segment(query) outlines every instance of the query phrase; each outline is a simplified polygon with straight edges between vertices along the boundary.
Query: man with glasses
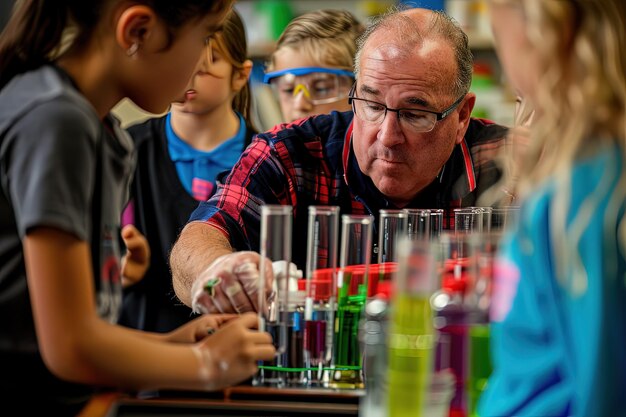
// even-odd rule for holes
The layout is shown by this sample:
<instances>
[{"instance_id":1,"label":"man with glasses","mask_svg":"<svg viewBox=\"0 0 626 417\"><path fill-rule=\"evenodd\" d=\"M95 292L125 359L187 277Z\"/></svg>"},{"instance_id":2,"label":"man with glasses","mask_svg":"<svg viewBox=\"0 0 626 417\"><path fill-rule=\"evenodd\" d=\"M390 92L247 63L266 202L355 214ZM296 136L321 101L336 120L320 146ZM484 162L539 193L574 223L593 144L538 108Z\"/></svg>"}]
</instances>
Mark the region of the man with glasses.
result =
<instances>
[{"instance_id":1,"label":"man with glasses","mask_svg":"<svg viewBox=\"0 0 626 417\"><path fill-rule=\"evenodd\" d=\"M506 128L470 117L476 95L469 93L473 61L466 35L446 14L423 9L390 12L372 23L361 38L355 61L355 81L348 95L353 112L336 112L300 120L259 135L245 151L214 197L197 207L174 247L170 258L176 294L184 303L201 312L229 311L242 312L253 309L257 299L256 290L261 207L264 203L294 206L294 242L292 259L300 269L305 269L307 212L310 205L337 205L345 213L378 215L380 209L407 208L443 208L448 214L446 224L451 227L450 214L455 207L477 205L478 198L500 179L500 172L493 160L504 143ZM317 94L310 78L302 74L293 74L291 95L298 89L312 97ZM205 282L219 282L209 298L202 294Z\"/></svg>"}]
</instances>

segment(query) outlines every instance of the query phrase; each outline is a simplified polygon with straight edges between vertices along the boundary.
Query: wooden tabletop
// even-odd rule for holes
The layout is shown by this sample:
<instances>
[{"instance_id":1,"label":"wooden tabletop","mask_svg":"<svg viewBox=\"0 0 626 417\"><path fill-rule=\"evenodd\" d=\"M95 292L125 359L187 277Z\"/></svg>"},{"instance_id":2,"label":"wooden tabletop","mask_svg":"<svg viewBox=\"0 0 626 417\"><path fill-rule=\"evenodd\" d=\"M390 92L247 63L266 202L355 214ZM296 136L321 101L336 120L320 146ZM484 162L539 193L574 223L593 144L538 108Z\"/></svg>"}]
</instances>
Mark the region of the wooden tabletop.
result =
<instances>
[{"instance_id":1,"label":"wooden tabletop","mask_svg":"<svg viewBox=\"0 0 626 417\"><path fill-rule=\"evenodd\" d=\"M205 416L320 416L325 415L358 416L358 403L364 392L360 390L339 390L319 388L284 388L240 386L213 393L176 391L132 395L123 393L108 393L96 395L77 417L123 417L156 415L163 416Z\"/></svg>"}]
</instances>

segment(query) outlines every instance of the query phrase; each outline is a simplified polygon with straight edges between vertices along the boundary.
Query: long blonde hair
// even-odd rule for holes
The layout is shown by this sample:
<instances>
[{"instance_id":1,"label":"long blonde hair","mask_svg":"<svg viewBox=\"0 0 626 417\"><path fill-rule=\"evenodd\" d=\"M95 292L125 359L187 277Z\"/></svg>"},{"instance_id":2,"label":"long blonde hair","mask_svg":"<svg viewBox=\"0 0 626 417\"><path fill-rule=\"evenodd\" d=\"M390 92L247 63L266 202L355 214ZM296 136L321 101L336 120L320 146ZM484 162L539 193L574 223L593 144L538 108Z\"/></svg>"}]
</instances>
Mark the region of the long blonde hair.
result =
<instances>
[{"instance_id":1,"label":"long blonde hair","mask_svg":"<svg viewBox=\"0 0 626 417\"><path fill-rule=\"evenodd\" d=\"M548 178L555 181L555 195L549 211L551 242L557 276L562 285L574 295L583 294L587 288L587 273L583 267L579 250L579 242L593 215L608 192L612 193L607 207L603 214L603 227L607 233L615 234L615 225L618 224L618 249L611 244L604 248L607 268L615 267L619 249L623 257L626 252L626 221L620 214L626 198L626 123L626 2L622 0L500 0L511 3L517 3L525 12L528 39L538 56L540 76L534 102L536 110L532 124L530 145L522 162L518 190L522 198L532 192L538 184ZM614 164L605 167L603 179L596 189L588 191L574 218L568 218L572 194L571 175L574 162L608 144L616 147L622 158L621 171L616 173ZM610 183L616 174L619 179L615 186Z\"/></svg>"},{"instance_id":2,"label":"long blonde hair","mask_svg":"<svg viewBox=\"0 0 626 417\"><path fill-rule=\"evenodd\" d=\"M528 174L520 180L519 189L522 194L539 181L568 169L576 158L593 146L595 140L616 141L623 153L626 147L626 7L624 0L575 0L563 1L541 0L514 0L523 5L528 22L528 38L539 55L541 77L537 91L537 101L541 108L533 123L533 139L521 171Z\"/></svg>"}]
</instances>

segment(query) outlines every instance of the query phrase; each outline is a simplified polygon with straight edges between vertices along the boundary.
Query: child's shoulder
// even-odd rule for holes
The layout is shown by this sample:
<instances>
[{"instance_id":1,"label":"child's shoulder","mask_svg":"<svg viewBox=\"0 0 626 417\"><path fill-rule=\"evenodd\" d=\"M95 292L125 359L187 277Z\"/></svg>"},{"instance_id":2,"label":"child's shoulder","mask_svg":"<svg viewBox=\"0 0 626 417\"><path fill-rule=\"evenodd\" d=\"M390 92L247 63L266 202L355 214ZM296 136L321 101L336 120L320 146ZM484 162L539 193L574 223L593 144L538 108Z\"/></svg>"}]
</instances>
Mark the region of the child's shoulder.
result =
<instances>
[{"instance_id":1,"label":"child's shoulder","mask_svg":"<svg viewBox=\"0 0 626 417\"><path fill-rule=\"evenodd\" d=\"M97 123L98 119L94 109L81 93L75 88L70 78L56 67L50 65L46 65L39 68L19 75L9 82L0 93L0 129L5 125L13 123L19 119L48 119L61 120L59 116L65 115L77 124L82 120Z\"/></svg>"}]
</instances>

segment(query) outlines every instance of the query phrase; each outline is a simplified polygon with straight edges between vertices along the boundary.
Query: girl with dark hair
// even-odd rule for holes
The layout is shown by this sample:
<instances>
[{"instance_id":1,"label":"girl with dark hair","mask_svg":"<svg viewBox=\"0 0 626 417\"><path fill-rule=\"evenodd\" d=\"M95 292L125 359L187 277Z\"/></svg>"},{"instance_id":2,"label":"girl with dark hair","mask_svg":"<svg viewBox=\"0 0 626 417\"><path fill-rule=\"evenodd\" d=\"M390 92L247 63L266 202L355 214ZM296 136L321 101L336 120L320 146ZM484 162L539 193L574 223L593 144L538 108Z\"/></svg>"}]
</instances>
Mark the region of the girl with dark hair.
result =
<instances>
[{"instance_id":1,"label":"girl with dark hair","mask_svg":"<svg viewBox=\"0 0 626 417\"><path fill-rule=\"evenodd\" d=\"M3 408L15 404L25 415L43 409L53 415L76 415L97 386L134 390L160 388L181 389L217 389L242 381L255 373L257 361L274 357L270 335L252 330L258 320L252 314L228 321L229 317L204 316L168 334L148 334L116 325L121 305L121 276L146 261L148 249L140 243L128 246L123 264L117 237L134 162L133 143L110 113L112 107L126 96L148 112L162 112L184 88L194 70L208 36L219 30L232 0L124 0L77 1L21 0L0 38L0 314L0 396Z\"/></svg>"},{"instance_id":2,"label":"girl with dark hair","mask_svg":"<svg viewBox=\"0 0 626 417\"><path fill-rule=\"evenodd\" d=\"M239 15L233 9L224 22L222 30L210 38L207 53L202 55L197 67L182 97L172 105L167 115L147 120L128 129L137 147L138 162L131 190L131 203L124 213L124 223L132 223L147 237L152 251L150 267L141 281L125 288L124 305L120 323L134 328L162 332L170 331L193 318L191 309L177 300L174 291L168 262L169 252L180 231L200 201L205 201L215 192L218 173L229 171L256 132L248 119L250 113L249 78L253 63L248 59L245 28Z\"/></svg>"}]
</instances>

